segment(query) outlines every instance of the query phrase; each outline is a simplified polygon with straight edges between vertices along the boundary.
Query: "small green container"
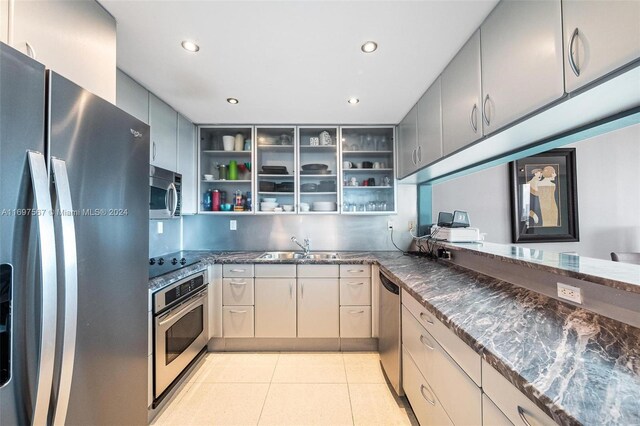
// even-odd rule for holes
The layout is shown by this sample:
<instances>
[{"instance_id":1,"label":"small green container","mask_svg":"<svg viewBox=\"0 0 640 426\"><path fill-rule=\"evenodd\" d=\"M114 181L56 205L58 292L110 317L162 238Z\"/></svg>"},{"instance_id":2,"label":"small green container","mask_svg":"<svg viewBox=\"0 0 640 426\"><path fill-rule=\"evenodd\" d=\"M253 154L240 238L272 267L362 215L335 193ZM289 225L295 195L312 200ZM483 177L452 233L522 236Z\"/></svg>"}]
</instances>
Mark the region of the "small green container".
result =
<instances>
[{"instance_id":1,"label":"small green container","mask_svg":"<svg viewBox=\"0 0 640 426\"><path fill-rule=\"evenodd\" d=\"M229 163L228 175L228 179L231 180L237 180L238 176L238 172L237 161L233 160Z\"/></svg>"}]
</instances>

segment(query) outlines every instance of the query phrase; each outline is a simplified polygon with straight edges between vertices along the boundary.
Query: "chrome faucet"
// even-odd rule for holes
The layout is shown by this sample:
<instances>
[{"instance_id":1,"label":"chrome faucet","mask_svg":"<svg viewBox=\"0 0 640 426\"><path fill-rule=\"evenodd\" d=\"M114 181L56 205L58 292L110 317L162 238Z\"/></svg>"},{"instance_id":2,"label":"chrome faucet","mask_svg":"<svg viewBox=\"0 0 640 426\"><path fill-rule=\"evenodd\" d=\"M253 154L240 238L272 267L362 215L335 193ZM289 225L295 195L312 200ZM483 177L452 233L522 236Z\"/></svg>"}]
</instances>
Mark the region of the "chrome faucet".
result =
<instances>
[{"instance_id":1,"label":"chrome faucet","mask_svg":"<svg viewBox=\"0 0 640 426\"><path fill-rule=\"evenodd\" d=\"M309 238L305 238L304 241L305 244L303 245L299 243L295 236L291 236L291 241L298 245L298 246L304 250L304 254L305 256L309 255L310 249L310 244L311 240Z\"/></svg>"}]
</instances>

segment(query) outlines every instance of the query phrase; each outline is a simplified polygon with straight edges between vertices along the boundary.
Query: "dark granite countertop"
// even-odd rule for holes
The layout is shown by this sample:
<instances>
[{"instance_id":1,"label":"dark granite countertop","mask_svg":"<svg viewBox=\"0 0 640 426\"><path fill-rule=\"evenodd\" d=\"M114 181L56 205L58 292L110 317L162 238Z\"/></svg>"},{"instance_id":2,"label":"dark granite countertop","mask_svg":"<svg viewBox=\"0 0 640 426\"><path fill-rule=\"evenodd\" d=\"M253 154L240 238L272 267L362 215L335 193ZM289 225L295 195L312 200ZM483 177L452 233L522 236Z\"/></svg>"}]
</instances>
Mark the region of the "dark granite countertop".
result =
<instances>
[{"instance_id":1,"label":"dark granite countertop","mask_svg":"<svg viewBox=\"0 0 640 426\"><path fill-rule=\"evenodd\" d=\"M563 253L559 253L530 248L485 242L469 243L452 243L438 242L438 244L453 250L465 250L481 256L515 264L529 268L547 271L563 276L567 276L626 291L640 293L640 265L617 262Z\"/></svg>"},{"instance_id":2,"label":"dark granite countertop","mask_svg":"<svg viewBox=\"0 0 640 426\"><path fill-rule=\"evenodd\" d=\"M640 329L636 328L497 279L443 262L434 262L421 257L404 255L398 252L342 252L340 261L304 260L255 260L263 252L202 252L201 263L150 281L149 286L153 290L216 263L376 263L397 284L414 296L418 301L557 422L569 425L583 424L588 425L640 424Z\"/></svg>"}]
</instances>

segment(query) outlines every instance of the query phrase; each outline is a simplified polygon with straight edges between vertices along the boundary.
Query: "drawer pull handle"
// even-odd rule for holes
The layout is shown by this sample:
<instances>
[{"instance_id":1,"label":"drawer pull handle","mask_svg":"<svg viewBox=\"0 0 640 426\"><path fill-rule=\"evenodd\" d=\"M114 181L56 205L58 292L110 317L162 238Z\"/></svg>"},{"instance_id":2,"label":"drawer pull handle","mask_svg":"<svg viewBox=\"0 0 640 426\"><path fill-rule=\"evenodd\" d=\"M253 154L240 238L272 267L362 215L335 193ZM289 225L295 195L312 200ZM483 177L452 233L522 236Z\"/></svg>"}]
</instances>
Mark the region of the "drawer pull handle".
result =
<instances>
[{"instance_id":1,"label":"drawer pull handle","mask_svg":"<svg viewBox=\"0 0 640 426\"><path fill-rule=\"evenodd\" d=\"M428 341L425 336L421 335L419 339L421 343L429 349L431 350L435 350L433 349L435 348L428 343L427 343Z\"/></svg>"},{"instance_id":2,"label":"drawer pull handle","mask_svg":"<svg viewBox=\"0 0 640 426\"><path fill-rule=\"evenodd\" d=\"M360 314L364 313L364 310L361 310L357 311L349 311L350 314Z\"/></svg>"},{"instance_id":3,"label":"drawer pull handle","mask_svg":"<svg viewBox=\"0 0 640 426\"><path fill-rule=\"evenodd\" d=\"M365 272L365 271L361 269L359 270L348 270L349 273L361 273Z\"/></svg>"},{"instance_id":4,"label":"drawer pull handle","mask_svg":"<svg viewBox=\"0 0 640 426\"><path fill-rule=\"evenodd\" d=\"M242 273L246 271L245 269L231 269L230 272L238 273Z\"/></svg>"},{"instance_id":5,"label":"drawer pull handle","mask_svg":"<svg viewBox=\"0 0 640 426\"><path fill-rule=\"evenodd\" d=\"M247 313L247 311L245 310L230 310L230 313L234 313L241 314Z\"/></svg>"},{"instance_id":6,"label":"drawer pull handle","mask_svg":"<svg viewBox=\"0 0 640 426\"><path fill-rule=\"evenodd\" d=\"M348 283L349 285L354 286L359 286L364 284L364 282L360 282L354 283L355 282L352 282Z\"/></svg>"},{"instance_id":7,"label":"drawer pull handle","mask_svg":"<svg viewBox=\"0 0 640 426\"><path fill-rule=\"evenodd\" d=\"M233 285L241 285L243 286L247 284L246 282L237 282L231 281L230 284Z\"/></svg>"},{"instance_id":8,"label":"drawer pull handle","mask_svg":"<svg viewBox=\"0 0 640 426\"><path fill-rule=\"evenodd\" d=\"M421 312L419 315L421 319L422 319L426 322L431 325L435 324L434 323L424 312Z\"/></svg>"},{"instance_id":9,"label":"drawer pull handle","mask_svg":"<svg viewBox=\"0 0 640 426\"><path fill-rule=\"evenodd\" d=\"M525 415L525 411L519 404L517 408L519 416L523 422L526 426L531 426L530 422L526 419Z\"/></svg>"},{"instance_id":10,"label":"drawer pull handle","mask_svg":"<svg viewBox=\"0 0 640 426\"><path fill-rule=\"evenodd\" d=\"M432 398L427 397L423 390L425 390L429 391L430 394L433 395L429 389L427 389L427 387L422 384L421 383L420 390L420 391L424 399L432 405L435 406L435 398L431 399Z\"/></svg>"}]
</instances>

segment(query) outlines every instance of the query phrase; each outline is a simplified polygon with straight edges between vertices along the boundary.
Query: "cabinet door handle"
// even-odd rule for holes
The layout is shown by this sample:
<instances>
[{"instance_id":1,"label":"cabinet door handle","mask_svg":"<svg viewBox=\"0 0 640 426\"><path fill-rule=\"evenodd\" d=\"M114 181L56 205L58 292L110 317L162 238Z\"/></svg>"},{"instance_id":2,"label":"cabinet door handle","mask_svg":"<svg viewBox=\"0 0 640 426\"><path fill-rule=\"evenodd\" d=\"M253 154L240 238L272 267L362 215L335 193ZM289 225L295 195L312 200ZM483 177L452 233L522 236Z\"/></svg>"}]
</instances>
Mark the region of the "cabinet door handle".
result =
<instances>
[{"instance_id":1,"label":"cabinet door handle","mask_svg":"<svg viewBox=\"0 0 640 426\"><path fill-rule=\"evenodd\" d=\"M411 159L413 164L416 165L416 150L415 148L412 152Z\"/></svg>"},{"instance_id":2,"label":"cabinet door handle","mask_svg":"<svg viewBox=\"0 0 640 426\"><path fill-rule=\"evenodd\" d=\"M348 270L349 273L361 273L366 272L362 269L358 270Z\"/></svg>"},{"instance_id":3,"label":"cabinet door handle","mask_svg":"<svg viewBox=\"0 0 640 426\"><path fill-rule=\"evenodd\" d=\"M232 280L230 283L232 285L239 285L243 286L247 285L247 282L237 282Z\"/></svg>"},{"instance_id":4,"label":"cabinet door handle","mask_svg":"<svg viewBox=\"0 0 640 426\"><path fill-rule=\"evenodd\" d=\"M305 297L304 296L304 285L302 282L300 286L301 294L301 298Z\"/></svg>"},{"instance_id":5,"label":"cabinet door handle","mask_svg":"<svg viewBox=\"0 0 640 426\"><path fill-rule=\"evenodd\" d=\"M361 310L357 311L349 311L350 314L360 314L364 313L364 310Z\"/></svg>"},{"instance_id":6,"label":"cabinet door handle","mask_svg":"<svg viewBox=\"0 0 640 426\"><path fill-rule=\"evenodd\" d=\"M291 283L289 284L290 294L290 298L294 297L293 296L293 284Z\"/></svg>"},{"instance_id":7,"label":"cabinet door handle","mask_svg":"<svg viewBox=\"0 0 640 426\"><path fill-rule=\"evenodd\" d=\"M356 282L352 282L348 283L348 285L355 286L359 286L364 284L364 282L360 282L354 283Z\"/></svg>"},{"instance_id":8,"label":"cabinet door handle","mask_svg":"<svg viewBox=\"0 0 640 426\"><path fill-rule=\"evenodd\" d=\"M25 42L27 53L27 55L33 59L36 59L36 52L32 45L27 41Z\"/></svg>"},{"instance_id":9,"label":"cabinet door handle","mask_svg":"<svg viewBox=\"0 0 640 426\"><path fill-rule=\"evenodd\" d=\"M525 411L519 404L517 408L519 416L523 422L526 426L531 426L530 422L526 419L525 415Z\"/></svg>"},{"instance_id":10,"label":"cabinet door handle","mask_svg":"<svg viewBox=\"0 0 640 426\"><path fill-rule=\"evenodd\" d=\"M488 93L485 97L483 104L482 113L483 119L487 126L491 125L490 124L490 120L487 111L487 104L490 98Z\"/></svg>"},{"instance_id":11,"label":"cabinet door handle","mask_svg":"<svg viewBox=\"0 0 640 426\"><path fill-rule=\"evenodd\" d=\"M246 310L230 310L230 313L234 313L243 314L247 312Z\"/></svg>"},{"instance_id":12,"label":"cabinet door handle","mask_svg":"<svg viewBox=\"0 0 640 426\"><path fill-rule=\"evenodd\" d=\"M431 325L435 324L434 323L424 312L421 312L419 315L421 319L425 321L427 323Z\"/></svg>"},{"instance_id":13,"label":"cabinet door handle","mask_svg":"<svg viewBox=\"0 0 640 426\"><path fill-rule=\"evenodd\" d=\"M156 156L156 143L154 140L152 143L152 158L155 162Z\"/></svg>"},{"instance_id":14,"label":"cabinet door handle","mask_svg":"<svg viewBox=\"0 0 640 426\"><path fill-rule=\"evenodd\" d=\"M577 38L578 38L579 34L579 29L576 27L571 37L569 45L568 54L568 60L571 68L575 75L578 76L580 75L580 70L577 65L575 61L574 52L574 43Z\"/></svg>"},{"instance_id":15,"label":"cabinet door handle","mask_svg":"<svg viewBox=\"0 0 640 426\"><path fill-rule=\"evenodd\" d=\"M421 343L429 349L432 350L436 349L428 343L426 342L428 341L425 336L421 335L419 339Z\"/></svg>"},{"instance_id":16,"label":"cabinet door handle","mask_svg":"<svg viewBox=\"0 0 640 426\"><path fill-rule=\"evenodd\" d=\"M478 130L477 121L477 113L478 107L477 109L477 104L474 103L470 115L470 124L475 134Z\"/></svg>"},{"instance_id":17,"label":"cabinet door handle","mask_svg":"<svg viewBox=\"0 0 640 426\"><path fill-rule=\"evenodd\" d=\"M418 162L422 162L421 150L421 146L418 146L417 153Z\"/></svg>"},{"instance_id":18,"label":"cabinet door handle","mask_svg":"<svg viewBox=\"0 0 640 426\"><path fill-rule=\"evenodd\" d=\"M243 273L247 270L243 269L231 269L230 272L237 273Z\"/></svg>"},{"instance_id":19,"label":"cabinet door handle","mask_svg":"<svg viewBox=\"0 0 640 426\"><path fill-rule=\"evenodd\" d=\"M428 392L432 395L433 395L429 389L427 389L427 387L422 384L421 383L420 390L420 391L424 399L432 405L435 406L435 398L432 399L426 396L424 392L424 390L430 391Z\"/></svg>"}]
</instances>

